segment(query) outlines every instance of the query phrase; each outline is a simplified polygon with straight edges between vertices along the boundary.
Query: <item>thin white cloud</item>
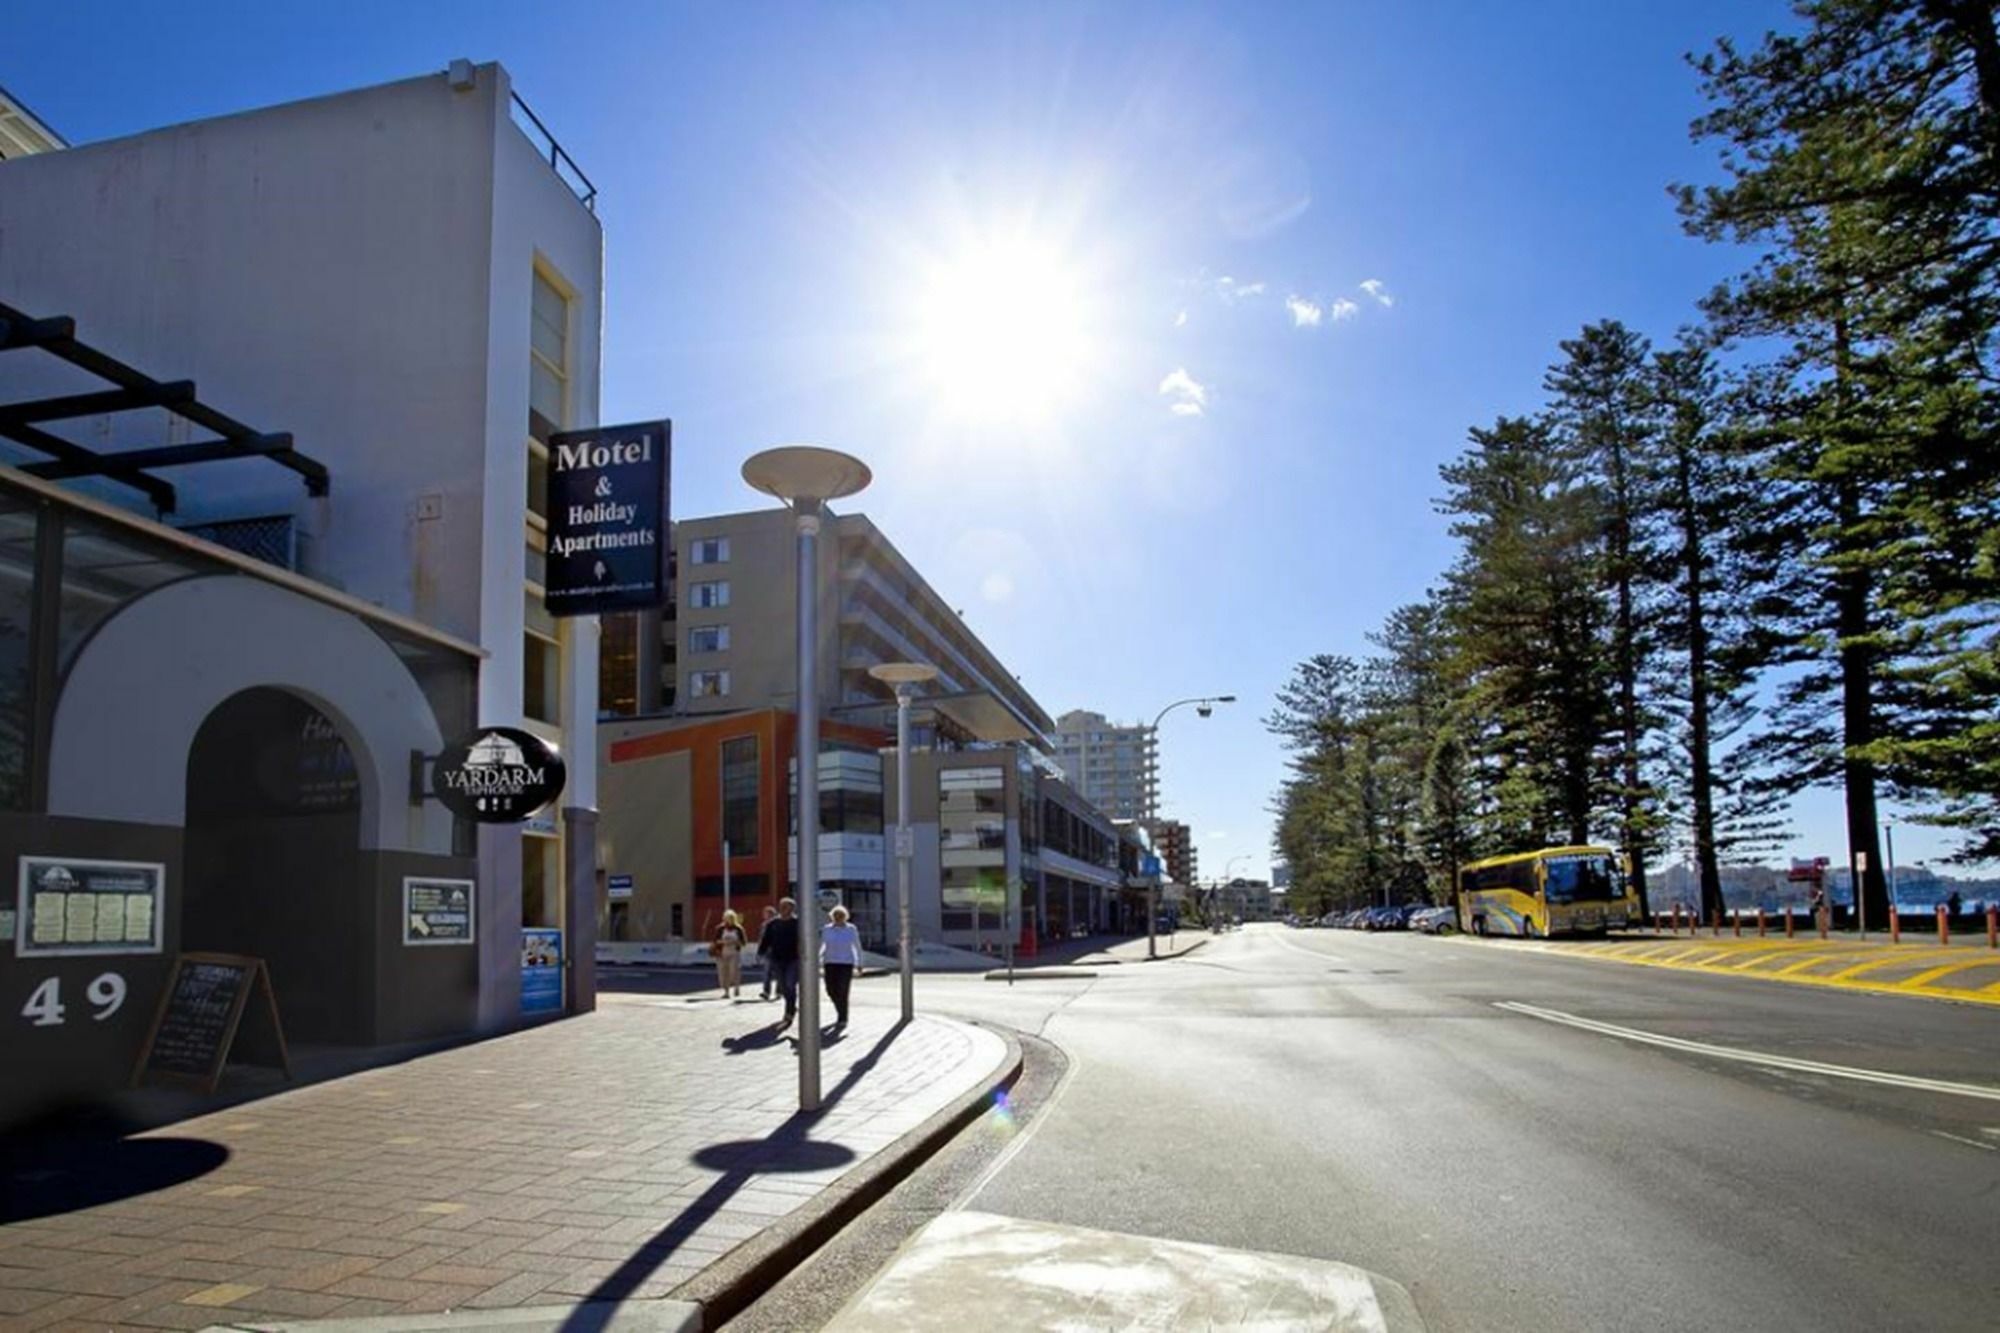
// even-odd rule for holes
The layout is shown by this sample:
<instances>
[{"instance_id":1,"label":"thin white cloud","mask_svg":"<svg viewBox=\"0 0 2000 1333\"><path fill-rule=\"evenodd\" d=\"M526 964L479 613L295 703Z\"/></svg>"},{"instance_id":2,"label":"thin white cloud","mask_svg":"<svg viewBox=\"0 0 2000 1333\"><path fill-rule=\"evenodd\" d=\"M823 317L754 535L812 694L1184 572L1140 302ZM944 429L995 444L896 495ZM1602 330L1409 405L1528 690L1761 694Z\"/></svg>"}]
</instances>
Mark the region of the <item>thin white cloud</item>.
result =
<instances>
[{"instance_id":1,"label":"thin white cloud","mask_svg":"<svg viewBox=\"0 0 2000 1333\"><path fill-rule=\"evenodd\" d=\"M1318 327L1322 322L1325 313L1321 306L1306 298L1294 294L1287 297L1285 304L1294 321L1294 326L1298 328Z\"/></svg>"},{"instance_id":2,"label":"thin white cloud","mask_svg":"<svg viewBox=\"0 0 2000 1333\"><path fill-rule=\"evenodd\" d=\"M1187 310L1183 309L1177 312L1173 322L1173 327L1178 328L1184 327L1188 321L1188 314Z\"/></svg>"},{"instance_id":3,"label":"thin white cloud","mask_svg":"<svg viewBox=\"0 0 2000 1333\"><path fill-rule=\"evenodd\" d=\"M1329 316L1336 322L1352 319L1359 311L1359 306L1351 300L1344 298L1338 298L1332 302L1328 310Z\"/></svg>"},{"instance_id":4,"label":"thin white cloud","mask_svg":"<svg viewBox=\"0 0 2000 1333\"><path fill-rule=\"evenodd\" d=\"M1194 380L1184 368L1176 368L1161 381L1158 392L1170 398L1169 410L1176 416L1198 416L1203 415L1208 396L1206 387Z\"/></svg>"},{"instance_id":5,"label":"thin white cloud","mask_svg":"<svg viewBox=\"0 0 2000 1333\"><path fill-rule=\"evenodd\" d=\"M1226 840L1229 836L1228 832L1224 830L1211 830L1206 835L1207 840Z\"/></svg>"},{"instance_id":6,"label":"thin white cloud","mask_svg":"<svg viewBox=\"0 0 2000 1333\"><path fill-rule=\"evenodd\" d=\"M1358 288L1373 298L1377 303L1386 308L1394 305L1394 298L1386 291L1384 283L1378 279L1369 279L1360 283Z\"/></svg>"},{"instance_id":7,"label":"thin white cloud","mask_svg":"<svg viewBox=\"0 0 2000 1333\"><path fill-rule=\"evenodd\" d=\"M1226 301L1258 297L1266 291L1266 285L1263 281L1240 283L1225 274L1216 281L1216 289L1219 296Z\"/></svg>"}]
</instances>

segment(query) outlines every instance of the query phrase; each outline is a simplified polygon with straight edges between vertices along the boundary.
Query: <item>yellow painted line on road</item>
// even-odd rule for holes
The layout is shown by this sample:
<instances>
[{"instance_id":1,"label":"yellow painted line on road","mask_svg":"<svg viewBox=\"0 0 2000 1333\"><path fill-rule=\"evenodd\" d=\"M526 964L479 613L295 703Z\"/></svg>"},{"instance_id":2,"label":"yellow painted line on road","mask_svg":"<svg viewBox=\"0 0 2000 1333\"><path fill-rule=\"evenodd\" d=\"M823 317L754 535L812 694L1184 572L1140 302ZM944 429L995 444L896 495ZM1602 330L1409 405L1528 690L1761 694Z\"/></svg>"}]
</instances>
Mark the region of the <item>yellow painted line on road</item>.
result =
<instances>
[{"instance_id":1,"label":"yellow painted line on road","mask_svg":"<svg viewBox=\"0 0 2000 1333\"><path fill-rule=\"evenodd\" d=\"M1716 1045L1619 1026L1513 1001L1494 1002L1497 1008L1599 1034L1723 1060L1920 1091L1996 1101L2000 1101L2000 1087L1953 1082L1831 1064Z\"/></svg>"},{"instance_id":2,"label":"yellow painted line on road","mask_svg":"<svg viewBox=\"0 0 2000 1333\"><path fill-rule=\"evenodd\" d=\"M1853 992L1951 1001L2000 1006L2000 981L1975 989L1947 986L1936 980L1883 980L1862 975L1877 967L1894 964L1921 966L1947 954L1936 948L1891 954L1853 966L1856 958L1895 947L1885 944L1803 942L1803 950L1765 952L1753 961L1764 964L1798 953L1794 960L1779 967L1711 966L1716 959L1728 957L1731 951L1692 950L1661 959L1636 949L1597 951L1561 941L1482 940L1468 936L1446 938L1465 947L1527 951L1698 974L1729 976L1794 985L1810 985ZM1966 958L1953 965L1955 971L2000 963L2000 958ZM1842 969L1832 974L1816 974L1802 970L1827 963Z\"/></svg>"},{"instance_id":3,"label":"yellow painted line on road","mask_svg":"<svg viewBox=\"0 0 2000 1333\"><path fill-rule=\"evenodd\" d=\"M1892 956L1885 958L1879 958L1850 967L1830 975L1825 979L1830 982L1842 982L1878 968L1893 966L1910 960Z\"/></svg>"},{"instance_id":4,"label":"yellow painted line on road","mask_svg":"<svg viewBox=\"0 0 2000 1333\"><path fill-rule=\"evenodd\" d=\"M1975 968L2000 966L2000 959L1983 959L1974 961L1959 961L1933 968L1903 981L1897 984L1907 987L1916 987L1930 984L1939 978Z\"/></svg>"}]
</instances>

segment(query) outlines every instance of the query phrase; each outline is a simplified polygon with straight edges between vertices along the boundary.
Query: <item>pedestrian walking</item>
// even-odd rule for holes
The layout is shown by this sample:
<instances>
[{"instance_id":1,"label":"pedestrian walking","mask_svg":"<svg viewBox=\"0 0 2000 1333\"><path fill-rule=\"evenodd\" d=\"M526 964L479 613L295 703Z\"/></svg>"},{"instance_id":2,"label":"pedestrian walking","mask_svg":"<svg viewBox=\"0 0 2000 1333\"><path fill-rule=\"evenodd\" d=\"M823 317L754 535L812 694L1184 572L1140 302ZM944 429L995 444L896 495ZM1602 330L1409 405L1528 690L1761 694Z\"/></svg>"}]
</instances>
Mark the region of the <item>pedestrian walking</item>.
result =
<instances>
[{"instance_id":1,"label":"pedestrian walking","mask_svg":"<svg viewBox=\"0 0 2000 1333\"><path fill-rule=\"evenodd\" d=\"M767 906L763 910L758 937L757 954L762 971L762 984L761 999L766 1002L773 998L774 979L773 968L769 952L770 943L769 928L778 915L775 907Z\"/></svg>"},{"instance_id":2,"label":"pedestrian walking","mask_svg":"<svg viewBox=\"0 0 2000 1333\"><path fill-rule=\"evenodd\" d=\"M766 925L760 946L776 976L784 1005L784 1014L776 1028L781 1031L791 1023L796 1014L800 964L799 951L799 924L795 917L796 901L788 897L779 900L777 917Z\"/></svg>"},{"instance_id":3,"label":"pedestrian walking","mask_svg":"<svg viewBox=\"0 0 2000 1333\"><path fill-rule=\"evenodd\" d=\"M836 1012L836 1028L843 1028L847 1025L849 996L854 973L860 961L860 943L857 928L849 923L849 913L845 907L837 906L831 910L831 918L822 935L821 956L827 991L834 1004Z\"/></svg>"},{"instance_id":4,"label":"pedestrian walking","mask_svg":"<svg viewBox=\"0 0 2000 1333\"><path fill-rule=\"evenodd\" d=\"M715 938L710 945L710 952L716 963L720 988L725 998L740 997L741 958L746 939L738 914L731 910L725 912Z\"/></svg>"}]
</instances>

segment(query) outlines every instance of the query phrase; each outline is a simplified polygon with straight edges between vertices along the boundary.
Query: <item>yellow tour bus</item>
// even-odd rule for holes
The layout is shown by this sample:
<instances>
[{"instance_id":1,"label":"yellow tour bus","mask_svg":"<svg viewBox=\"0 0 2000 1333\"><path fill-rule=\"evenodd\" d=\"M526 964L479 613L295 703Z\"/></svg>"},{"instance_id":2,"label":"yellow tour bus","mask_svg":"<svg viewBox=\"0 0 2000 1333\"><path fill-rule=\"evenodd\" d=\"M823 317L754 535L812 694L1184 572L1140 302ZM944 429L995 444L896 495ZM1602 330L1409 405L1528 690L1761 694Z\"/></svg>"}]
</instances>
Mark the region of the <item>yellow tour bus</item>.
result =
<instances>
[{"instance_id":1,"label":"yellow tour bus","mask_svg":"<svg viewBox=\"0 0 2000 1333\"><path fill-rule=\"evenodd\" d=\"M1565 846L1489 858L1464 865L1459 872L1459 915L1461 928L1469 933L1537 937L1601 931L1628 926L1638 911L1619 852L1603 846Z\"/></svg>"}]
</instances>

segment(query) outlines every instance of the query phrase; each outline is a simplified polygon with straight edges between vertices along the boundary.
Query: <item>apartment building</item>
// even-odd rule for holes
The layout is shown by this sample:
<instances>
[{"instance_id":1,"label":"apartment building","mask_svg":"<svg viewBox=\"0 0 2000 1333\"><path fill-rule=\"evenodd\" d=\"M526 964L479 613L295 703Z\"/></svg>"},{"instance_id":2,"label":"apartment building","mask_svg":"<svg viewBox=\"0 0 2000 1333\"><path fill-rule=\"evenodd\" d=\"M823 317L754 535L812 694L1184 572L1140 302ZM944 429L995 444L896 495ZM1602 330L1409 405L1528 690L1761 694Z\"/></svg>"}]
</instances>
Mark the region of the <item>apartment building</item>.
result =
<instances>
[{"instance_id":1,"label":"apartment building","mask_svg":"<svg viewBox=\"0 0 2000 1333\"><path fill-rule=\"evenodd\" d=\"M830 516L820 542L820 860L822 885L841 894L871 948L889 948L894 866L886 834L893 819L894 696L867 668L888 661L928 661L940 672L912 707L913 824L921 825L913 868L915 919L923 938L996 949L1003 935L1111 927L1111 902L1123 884L1115 825L1067 784L1046 755L1052 720L951 606L864 514ZM702 937L720 915L726 870L731 906L754 913L790 889L796 757L790 751L796 709L795 530L789 511L774 509L681 521L674 526L675 604L659 616L607 618L602 666L605 879L632 897L601 902L607 957L621 957L661 939ZM753 787L784 820L784 847L762 835L754 852L732 837L725 863L723 830L742 819ZM657 844L662 810L692 829L685 854L624 850Z\"/></svg>"},{"instance_id":2,"label":"apartment building","mask_svg":"<svg viewBox=\"0 0 2000 1333\"><path fill-rule=\"evenodd\" d=\"M1055 758L1072 784L1100 809L1118 820L1146 820L1154 816L1157 800L1156 738L1152 729L1142 724L1124 725L1111 722L1101 713L1074 709L1059 716L1052 736Z\"/></svg>"},{"instance_id":3,"label":"apartment building","mask_svg":"<svg viewBox=\"0 0 2000 1333\"><path fill-rule=\"evenodd\" d=\"M1198 856L1189 826L1182 821L1162 820L1151 824L1151 832L1168 880L1175 884L1189 886L1195 884L1198 867Z\"/></svg>"},{"instance_id":4,"label":"apartment building","mask_svg":"<svg viewBox=\"0 0 2000 1333\"><path fill-rule=\"evenodd\" d=\"M160 926L147 948L115 960L134 1000L90 1039L135 1045L174 950L234 950L266 956L297 1038L350 1043L504 1029L523 1017L523 929L568 931L567 1007L590 1004L595 854L595 765L572 763L558 803L528 826L455 821L412 777L412 755L431 756L476 724L519 726L568 753L596 753L597 628L593 620L553 621L542 603L543 466L549 432L597 422L603 240L590 185L524 106L503 67L462 62L414 79L70 148L35 127L18 107L0 103L0 405L0 504L38 578L7 584L6 622L27 628L28 688L0 699L27 745L19 782L0 783L0 854L77 854L149 864ZM409 939L405 880L417 871L456 880L473 895L456 938ZM47 975L80 989L111 954L47 961ZM6 1002L46 978L41 962L3 970ZM35 954L33 932L16 922L10 957ZM27 1031L77 1039L74 1024Z\"/></svg>"}]
</instances>

